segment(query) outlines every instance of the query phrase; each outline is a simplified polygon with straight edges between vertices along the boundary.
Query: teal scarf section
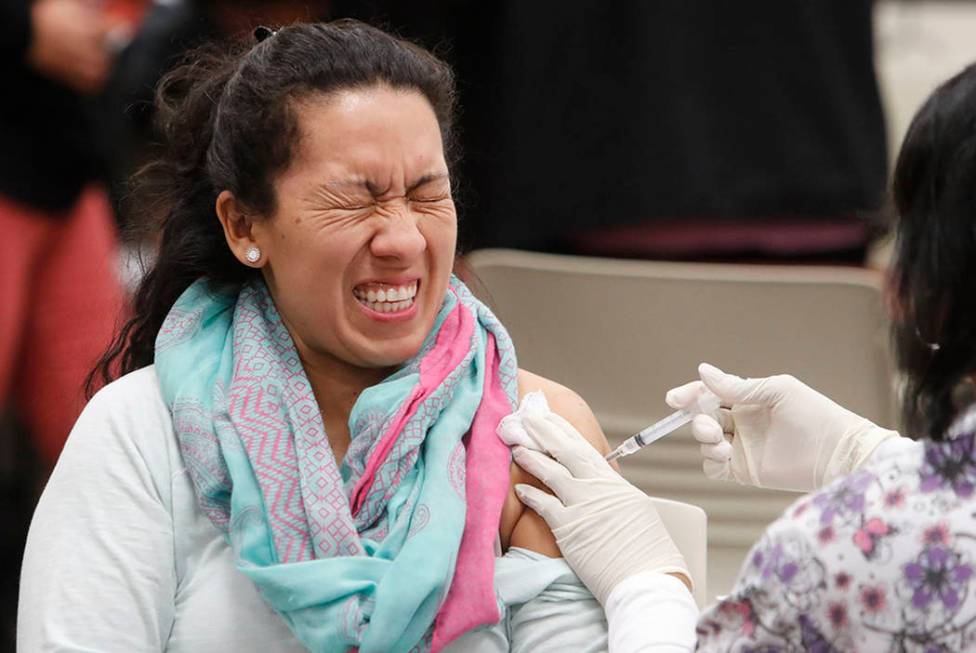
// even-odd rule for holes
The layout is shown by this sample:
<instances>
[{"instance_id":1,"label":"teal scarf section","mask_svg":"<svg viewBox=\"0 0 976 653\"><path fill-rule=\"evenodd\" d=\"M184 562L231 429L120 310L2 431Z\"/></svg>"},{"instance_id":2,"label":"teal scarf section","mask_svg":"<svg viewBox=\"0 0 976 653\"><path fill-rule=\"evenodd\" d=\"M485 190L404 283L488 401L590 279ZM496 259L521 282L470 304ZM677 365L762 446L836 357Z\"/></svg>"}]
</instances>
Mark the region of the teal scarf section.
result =
<instances>
[{"instance_id":1,"label":"teal scarf section","mask_svg":"<svg viewBox=\"0 0 976 653\"><path fill-rule=\"evenodd\" d=\"M311 387L293 343L262 280L250 282L235 292L213 291L204 279L189 287L172 308L157 338L155 366L201 509L227 537L240 567L308 649L316 651L358 650L365 653L437 649L470 627L497 619L498 607L476 599L464 582L485 585L477 596L492 596L492 562L485 560L485 539L495 531L508 480L508 452L493 434L497 420L517 405L516 357L509 335L491 313L458 279L453 278L434 326L419 353L389 377L360 394L348 420L352 442L341 467L336 464ZM465 578L454 578L457 566L465 567Z\"/></svg>"}]
</instances>

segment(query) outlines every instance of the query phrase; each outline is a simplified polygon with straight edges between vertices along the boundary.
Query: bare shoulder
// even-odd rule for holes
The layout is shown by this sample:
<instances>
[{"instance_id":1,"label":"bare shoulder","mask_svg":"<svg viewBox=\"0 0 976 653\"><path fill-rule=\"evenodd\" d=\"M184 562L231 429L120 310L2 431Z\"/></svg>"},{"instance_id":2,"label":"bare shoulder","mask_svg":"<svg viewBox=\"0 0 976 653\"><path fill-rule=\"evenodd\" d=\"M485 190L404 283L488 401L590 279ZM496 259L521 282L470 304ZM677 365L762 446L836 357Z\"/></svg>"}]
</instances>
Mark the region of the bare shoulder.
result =
<instances>
[{"instance_id":1,"label":"bare shoulder","mask_svg":"<svg viewBox=\"0 0 976 653\"><path fill-rule=\"evenodd\" d=\"M518 373L518 391L520 399L530 392L542 391L552 411L561 416L571 424L599 451L604 454L609 453L610 448L605 436L593 412L583 398L573 390L556 382L525 370L520 369Z\"/></svg>"},{"instance_id":2,"label":"bare shoulder","mask_svg":"<svg viewBox=\"0 0 976 653\"><path fill-rule=\"evenodd\" d=\"M559 557L561 554L549 527L541 517L521 503L514 491L514 485L524 483L549 491L541 482L513 463L511 469L511 486L503 509L499 531L503 547L513 546L529 549L551 557ZM558 383L524 370L518 370L518 391L520 399L530 392L539 391L543 392L551 409L570 423L601 453L609 453L609 445L591 409L577 393Z\"/></svg>"}]
</instances>

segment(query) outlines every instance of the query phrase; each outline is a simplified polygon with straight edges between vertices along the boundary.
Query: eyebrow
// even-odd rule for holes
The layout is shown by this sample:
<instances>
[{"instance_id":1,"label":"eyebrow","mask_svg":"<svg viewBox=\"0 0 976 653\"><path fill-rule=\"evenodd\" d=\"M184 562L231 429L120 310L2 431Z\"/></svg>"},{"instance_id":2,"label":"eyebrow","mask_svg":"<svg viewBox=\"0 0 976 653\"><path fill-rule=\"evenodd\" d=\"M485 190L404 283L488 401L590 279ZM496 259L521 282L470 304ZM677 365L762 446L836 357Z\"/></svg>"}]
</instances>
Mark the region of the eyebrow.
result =
<instances>
[{"instance_id":1,"label":"eyebrow","mask_svg":"<svg viewBox=\"0 0 976 653\"><path fill-rule=\"evenodd\" d=\"M353 187L366 189L373 196L380 196L388 192L389 187L381 188L371 181L364 179L346 179L327 182L323 184L323 188L332 188ZM439 172L441 173L430 173L420 177L408 185L406 189L407 194L426 184L448 178L447 173Z\"/></svg>"}]
</instances>

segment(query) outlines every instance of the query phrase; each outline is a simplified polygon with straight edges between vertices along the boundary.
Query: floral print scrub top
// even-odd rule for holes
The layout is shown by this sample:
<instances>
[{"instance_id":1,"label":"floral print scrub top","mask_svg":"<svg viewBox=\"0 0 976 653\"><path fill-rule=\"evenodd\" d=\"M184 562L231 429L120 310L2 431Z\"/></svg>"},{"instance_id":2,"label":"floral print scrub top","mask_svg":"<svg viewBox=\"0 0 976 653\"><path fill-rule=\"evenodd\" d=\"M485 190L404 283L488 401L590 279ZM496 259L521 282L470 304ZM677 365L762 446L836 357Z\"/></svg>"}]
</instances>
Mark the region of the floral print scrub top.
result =
<instances>
[{"instance_id":1,"label":"floral print scrub top","mask_svg":"<svg viewBox=\"0 0 976 653\"><path fill-rule=\"evenodd\" d=\"M930 652L976 650L976 407L972 407L954 423L943 443L896 440L883 444L864 468L796 502L768 530L747 556L733 592L702 613L698 627L698 650L768 653L779 651L892 651Z\"/></svg>"}]
</instances>

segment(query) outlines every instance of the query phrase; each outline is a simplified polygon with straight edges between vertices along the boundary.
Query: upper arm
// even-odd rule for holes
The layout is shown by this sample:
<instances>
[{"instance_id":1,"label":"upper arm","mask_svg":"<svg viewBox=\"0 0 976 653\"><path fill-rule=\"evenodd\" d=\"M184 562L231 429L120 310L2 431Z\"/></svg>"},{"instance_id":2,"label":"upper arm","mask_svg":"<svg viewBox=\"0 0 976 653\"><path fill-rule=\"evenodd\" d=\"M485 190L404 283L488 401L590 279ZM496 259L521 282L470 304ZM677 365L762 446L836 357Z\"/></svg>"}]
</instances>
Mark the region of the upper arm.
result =
<instances>
[{"instance_id":1,"label":"upper arm","mask_svg":"<svg viewBox=\"0 0 976 653\"><path fill-rule=\"evenodd\" d=\"M519 370L518 381L520 399L530 392L537 391L542 391L552 411L560 415L578 430L590 444L602 454L608 454L611 450L602 429L593 412L583 399L574 391L553 381L524 370Z\"/></svg>"},{"instance_id":2,"label":"upper arm","mask_svg":"<svg viewBox=\"0 0 976 653\"><path fill-rule=\"evenodd\" d=\"M526 483L548 491L543 484L513 463L511 470L512 484L503 511L500 532L504 546L517 546L558 558L560 553L548 526L542 518L522 504L515 494L514 486L519 483ZM555 382L523 370L519 370L518 379L519 399L529 392L542 391L552 411L560 415L576 428L590 444L602 454L609 453L610 447L595 416L587 404L577 393Z\"/></svg>"},{"instance_id":3,"label":"upper arm","mask_svg":"<svg viewBox=\"0 0 976 653\"><path fill-rule=\"evenodd\" d=\"M130 437L132 424L118 417L117 392L94 398L77 422L35 512L26 545L21 581L18 627L18 649L25 650L163 651L172 625L176 579L171 515L143 453Z\"/></svg>"}]
</instances>

